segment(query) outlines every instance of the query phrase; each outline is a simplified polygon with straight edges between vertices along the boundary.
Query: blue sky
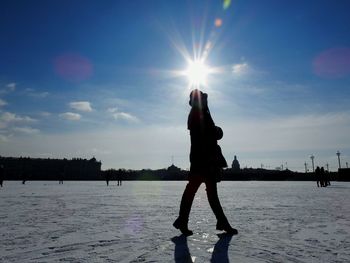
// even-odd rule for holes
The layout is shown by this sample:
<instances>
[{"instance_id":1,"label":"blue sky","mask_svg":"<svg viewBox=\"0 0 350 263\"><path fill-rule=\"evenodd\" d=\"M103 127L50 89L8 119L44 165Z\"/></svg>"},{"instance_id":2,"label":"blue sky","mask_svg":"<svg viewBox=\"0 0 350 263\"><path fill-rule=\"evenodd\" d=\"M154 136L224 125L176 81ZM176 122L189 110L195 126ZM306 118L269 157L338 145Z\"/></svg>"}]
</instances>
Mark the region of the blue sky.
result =
<instances>
[{"instance_id":1,"label":"blue sky","mask_svg":"<svg viewBox=\"0 0 350 263\"><path fill-rule=\"evenodd\" d=\"M201 88L209 93L209 103L214 120L224 131L224 137L220 144L229 163L235 154L244 166L274 168L283 164L294 170L303 170L305 161L310 164L310 155L314 153L316 165L324 166L327 162L334 171L337 167L335 151L340 150L343 167L350 158L350 105L350 33L349 1L232 0L228 8L223 8L223 1L3 1L0 12L0 153L4 156L69 157L97 158L103 162L103 168L163 168L169 165L173 155L175 164L188 169L189 136L186 128L189 88L186 77L174 74L188 67L182 54L184 50L191 56L200 49L210 45L206 63L221 70L209 76L207 84Z\"/></svg>"}]
</instances>

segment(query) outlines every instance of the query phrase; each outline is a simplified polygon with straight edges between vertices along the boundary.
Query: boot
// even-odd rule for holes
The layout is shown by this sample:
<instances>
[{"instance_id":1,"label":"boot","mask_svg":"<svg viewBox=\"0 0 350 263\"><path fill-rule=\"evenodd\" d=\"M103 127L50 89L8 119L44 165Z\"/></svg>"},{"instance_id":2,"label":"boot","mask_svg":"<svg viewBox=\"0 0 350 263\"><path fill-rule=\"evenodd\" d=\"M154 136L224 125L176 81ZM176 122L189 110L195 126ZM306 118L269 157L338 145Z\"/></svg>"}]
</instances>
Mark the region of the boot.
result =
<instances>
[{"instance_id":1,"label":"boot","mask_svg":"<svg viewBox=\"0 0 350 263\"><path fill-rule=\"evenodd\" d=\"M193 232L192 231L188 229L187 223L183 223L185 222L183 221L178 218L179 219L176 219L174 223L173 224L173 225L175 228L180 230L183 235L188 236L193 235Z\"/></svg>"},{"instance_id":2,"label":"boot","mask_svg":"<svg viewBox=\"0 0 350 263\"><path fill-rule=\"evenodd\" d=\"M231 225L227 222L218 221L216 225L216 229L221 231L225 231L228 234L233 235L237 235L238 233L238 231L230 226Z\"/></svg>"}]
</instances>

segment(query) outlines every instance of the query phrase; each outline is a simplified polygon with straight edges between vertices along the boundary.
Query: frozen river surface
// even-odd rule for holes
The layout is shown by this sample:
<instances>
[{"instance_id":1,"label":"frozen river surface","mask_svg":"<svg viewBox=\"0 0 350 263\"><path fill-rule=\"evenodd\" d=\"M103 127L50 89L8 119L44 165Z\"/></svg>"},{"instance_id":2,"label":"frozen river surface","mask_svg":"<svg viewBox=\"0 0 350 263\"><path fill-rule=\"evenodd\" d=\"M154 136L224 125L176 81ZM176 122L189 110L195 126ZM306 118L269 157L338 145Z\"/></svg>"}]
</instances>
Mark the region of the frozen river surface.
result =
<instances>
[{"instance_id":1,"label":"frozen river surface","mask_svg":"<svg viewBox=\"0 0 350 263\"><path fill-rule=\"evenodd\" d=\"M27 182L25 186L18 182L5 182L4 187L0 189L0 262L211 262L350 262L350 183L335 182L328 188L317 188L314 182L222 182L218 184L221 201L228 218L233 226L238 229L239 234L233 237L222 235L215 228L216 221L207 201L204 186L200 188L193 205L189 227L195 234L186 239L171 225L177 216L181 195L187 182L124 182L122 187L116 186L114 181L108 188L104 182L65 182L62 186L55 182Z\"/></svg>"}]
</instances>

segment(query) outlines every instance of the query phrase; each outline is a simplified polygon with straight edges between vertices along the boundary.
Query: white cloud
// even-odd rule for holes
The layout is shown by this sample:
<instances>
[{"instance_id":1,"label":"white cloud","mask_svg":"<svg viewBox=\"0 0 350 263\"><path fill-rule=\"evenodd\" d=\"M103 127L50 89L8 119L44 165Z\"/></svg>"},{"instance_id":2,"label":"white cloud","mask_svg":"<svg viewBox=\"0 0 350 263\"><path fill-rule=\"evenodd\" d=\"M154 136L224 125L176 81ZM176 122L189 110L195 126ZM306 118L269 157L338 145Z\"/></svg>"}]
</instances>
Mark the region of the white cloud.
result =
<instances>
[{"instance_id":1,"label":"white cloud","mask_svg":"<svg viewBox=\"0 0 350 263\"><path fill-rule=\"evenodd\" d=\"M0 98L0 106L4 106L7 105L7 102Z\"/></svg>"},{"instance_id":2,"label":"white cloud","mask_svg":"<svg viewBox=\"0 0 350 263\"><path fill-rule=\"evenodd\" d=\"M113 119L120 120L120 119L123 120L130 122L137 122L140 120L137 117L132 115L128 113L122 112L115 112L117 113L113 113L113 115L111 115L115 118Z\"/></svg>"},{"instance_id":3,"label":"white cloud","mask_svg":"<svg viewBox=\"0 0 350 263\"><path fill-rule=\"evenodd\" d=\"M35 122L36 120L28 116L23 116L17 115L14 113L9 112L5 112L0 115L0 121L9 123L10 122Z\"/></svg>"},{"instance_id":4,"label":"white cloud","mask_svg":"<svg viewBox=\"0 0 350 263\"><path fill-rule=\"evenodd\" d=\"M29 127L15 127L12 129L16 132L18 132L28 134L35 134L40 132L40 130L38 129L33 128Z\"/></svg>"},{"instance_id":5,"label":"white cloud","mask_svg":"<svg viewBox=\"0 0 350 263\"><path fill-rule=\"evenodd\" d=\"M129 113L119 111L117 107L111 107L113 108L108 108L107 111L108 113L112 113L113 118L116 120L122 120L130 122L135 122L133 123L139 122L139 119L135 116Z\"/></svg>"},{"instance_id":6,"label":"white cloud","mask_svg":"<svg viewBox=\"0 0 350 263\"><path fill-rule=\"evenodd\" d=\"M3 129L7 127L8 126L6 122L5 124L5 122L0 120L0 129Z\"/></svg>"},{"instance_id":7,"label":"white cloud","mask_svg":"<svg viewBox=\"0 0 350 263\"><path fill-rule=\"evenodd\" d=\"M256 77L260 77L265 75L269 73L268 72L255 68L254 66L245 61L241 61L243 62L232 65L232 70L233 76L238 77L247 77L253 75Z\"/></svg>"},{"instance_id":8,"label":"white cloud","mask_svg":"<svg viewBox=\"0 0 350 263\"><path fill-rule=\"evenodd\" d=\"M42 111L39 113L42 117L47 117L51 116L51 113L50 112Z\"/></svg>"},{"instance_id":9,"label":"white cloud","mask_svg":"<svg viewBox=\"0 0 350 263\"><path fill-rule=\"evenodd\" d=\"M14 113L8 112L3 112L0 116L0 132L2 132L1 136L1 140L4 141L8 141L8 137L9 139L12 135L12 132L17 132L21 133L30 134L38 133L40 131L37 129L35 129L27 126L19 127L16 125L27 125L31 123L38 121L28 116L21 116Z\"/></svg>"},{"instance_id":10,"label":"white cloud","mask_svg":"<svg viewBox=\"0 0 350 263\"><path fill-rule=\"evenodd\" d=\"M242 63L236 64L235 63L232 67L232 72L236 75L242 75L247 73L251 70L250 69L249 65L245 62Z\"/></svg>"},{"instance_id":11,"label":"white cloud","mask_svg":"<svg viewBox=\"0 0 350 263\"><path fill-rule=\"evenodd\" d=\"M77 121L81 119L81 115L77 113L67 112L60 114L59 116L64 119L72 121Z\"/></svg>"},{"instance_id":12,"label":"white cloud","mask_svg":"<svg viewBox=\"0 0 350 263\"><path fill-rule=\"evenodd\" d=\"M0 90L0 94L5 94L15 91L16 87L16 83L9 83L5 85L5 88L1 89Z\"/></svg>"},{"instance_id":13,"label":"white cloud","mask_svg":"<svg viewBox=\"0 0 350 263\"><path fill-rule=\"evenodd\" d=\"M18 119L20 118L16 117L16 114L8 112L5 112L0 115L0 120L4 122L10 122Z\"/></svg>"},{"instance_id":14,"label":"white cloud","mask_svg":"<svg viewBox=\"0 0 350 263\"><path fill-rule=\"evenodd\" d=\"M91 112L93 110L91 106L90 102L86 101L75 101L77 102L73 102L69 103L69 105L72 109L77 110L83 112Z\"/></svg>"},{"instance_id":15,"label":"white cloud","mask_svg":"<svg viewBox=\"0 0 350 263\"><path fill-rule=\"evenodd\" d=\"M11 91L14 91L16 88L16 83L9 83L5 86Z\"/></svg>"},{"instance_id":16,"label":"white cloud","mask_svg":"<svg viewBox=\"0 0 350 263\"><path fill-rule=\"evenodd\" d=\"M118 108L116 107L112 107L114 108L109 108L108 107L107 112L112 113L114 113L118 111Z\"/></svg>"},{"instance_id":17,"label":"white cloud","mask_svg":"<svg viewBox=\"0 0 350 263\"><path fill-rule=\"evenodd\" d=\"M219 143L230 166L234 154L237 154L242 166L257 167L262 163L267 167L274 168L288 161L288 168L302 170L304 161L310 162L309 154L313 153L317 158L317 163L323 165L327 162L335 169L337 165L335 153L338 149L344 157L349 155L350 145L349 135L350 131L350 112L336 112L325 114L320 113L279 117L261 117L261 119L248 119L234 120L232 116L223 120L214 119L224 132L224 137ZM75 157L90 158L94 155L98 160L102 160L104 169L111 167L118 168L161 168L171 164L171 156L175 155L175 164L183 168L189 167L189 160L190 138L184 120L180 126L161 125L157 126L147 126L140 124L141 128L124 125L104 127L98 130L85 130L74 133L46 134L41 130L40 136L24 136L18 135L7 143L1 143L0 154L13 155L20 155L22 149L26 149L29 155L34 156L39 153L51 153L57 157ZM118 113L118 109L110 108L109 116L114 118L113 114ZM320 156L325 154L334 155L334 159ZM116 116L120 119L123 115Z\"/></svg>"}]
</instances>

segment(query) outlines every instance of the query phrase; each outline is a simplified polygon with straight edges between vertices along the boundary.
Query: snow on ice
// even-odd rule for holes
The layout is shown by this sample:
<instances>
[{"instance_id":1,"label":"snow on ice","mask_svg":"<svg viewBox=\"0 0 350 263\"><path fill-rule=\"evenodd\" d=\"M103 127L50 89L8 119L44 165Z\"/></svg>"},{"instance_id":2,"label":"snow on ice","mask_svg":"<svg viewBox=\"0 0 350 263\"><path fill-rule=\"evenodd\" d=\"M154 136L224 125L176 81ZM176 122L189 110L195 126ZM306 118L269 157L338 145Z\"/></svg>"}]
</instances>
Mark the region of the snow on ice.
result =
<instances>
[{"instance_id":1,"label":"snow on ice","mask_svg":"<svg viewBox=\"0 0 350 263\"><path fill-rule=\"evenodd\" d=\"M104 182L64 182L63 186L55 182L28 182L24 185L19 182L5 182L4 187L0 189L0 262L243 262L350 262L350 183L334 182L328 188L317 188L316 183L310 182L222 182L218 185L221 202L232 226L238 229L238 236L228 236L215 230L216 221L207 201L204 186L199 189L192 208L189 227L194 231L194 235L186 238L171 226L177 215L180 201L186 182L149 182L125 181L122 186L116 186L113 181L108 188Z\"/></svg>"}]
</instances>

